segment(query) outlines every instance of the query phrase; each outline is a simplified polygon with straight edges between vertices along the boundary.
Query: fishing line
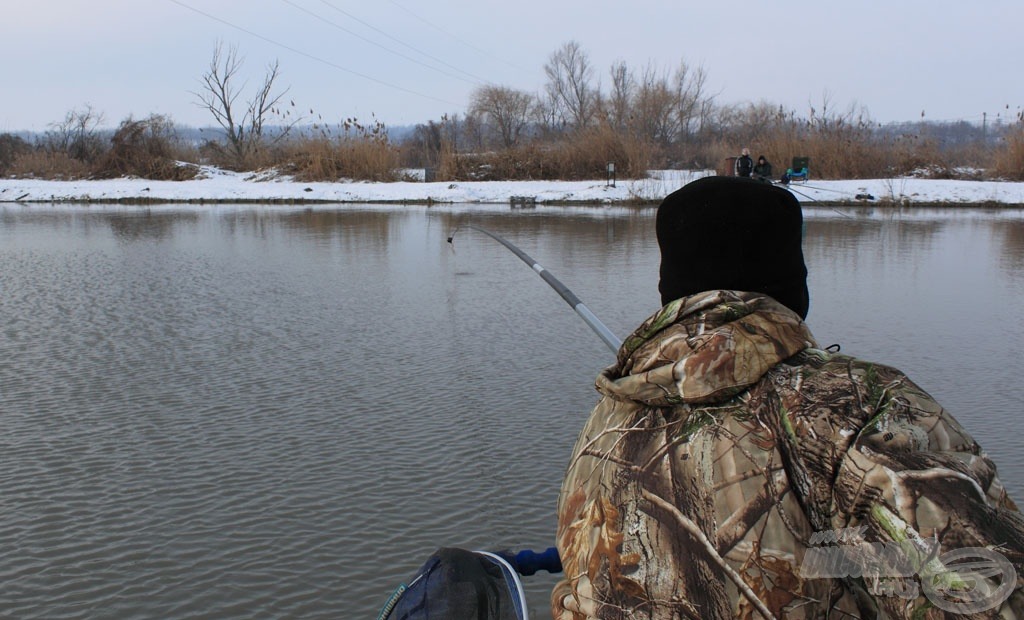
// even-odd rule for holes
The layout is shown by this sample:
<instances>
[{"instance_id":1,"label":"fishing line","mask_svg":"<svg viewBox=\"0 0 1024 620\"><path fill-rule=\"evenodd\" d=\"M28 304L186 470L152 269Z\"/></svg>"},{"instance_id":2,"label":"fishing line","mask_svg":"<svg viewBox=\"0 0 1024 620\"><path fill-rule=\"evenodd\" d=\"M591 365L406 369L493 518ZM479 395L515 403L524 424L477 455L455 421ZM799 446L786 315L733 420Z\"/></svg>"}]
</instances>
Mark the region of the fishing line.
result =
<instances>
[{"instance_id":1,"label":"fishing line","mask_svg":"<svg viewBox=\"0 0 1024 620\"><path fill-rule=\"evenodd\" d=\"M819 206L826 207L820 200L805 193L799 192L788 185L778 184L778 185L791 192L797 194L806 198L813 203L817 203ZM831 207L827 207L835 213L849 219L856 219L851 216L836 209Z\"/></svg>"},{"instance_id":2,"label":"fishing line","mask_svg":"<svg viewBox=\"0 0 1024 620\"><path fill-rule=\"evenodd\" d=\"M844 190L839 190L808 185L805 183L800 183L799 185L808 189L812 189L816 190L844 194L848 196L849 192Z\"/></svg>"},{"instance_id":3,"label":"fishing line","mask_svg":"<svg viewBox=\"0 0 1024 620\"><path fill-rule=\"evenodd\" d=\"M511 251L530 267L565 300L610 349L613 354L617 354L622 342L614 335L573 292L546 269L515 245L498 235L484 228L473 225L465 225L466 228L470 228L486 234L503 245ZM460 228L456 228L447 239L448 243L453 245L454 236Z\"/></svg>"}]
</instances>

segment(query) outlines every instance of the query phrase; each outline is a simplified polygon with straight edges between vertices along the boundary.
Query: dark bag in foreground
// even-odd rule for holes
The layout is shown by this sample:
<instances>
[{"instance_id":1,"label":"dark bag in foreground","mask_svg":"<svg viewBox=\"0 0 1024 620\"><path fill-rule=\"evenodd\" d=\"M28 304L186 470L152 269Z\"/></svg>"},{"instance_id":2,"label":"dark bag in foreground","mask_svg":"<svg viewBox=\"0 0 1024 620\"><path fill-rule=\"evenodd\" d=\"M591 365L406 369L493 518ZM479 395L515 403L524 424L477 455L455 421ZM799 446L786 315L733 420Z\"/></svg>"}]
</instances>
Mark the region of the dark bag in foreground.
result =
<instances>
[{"instance_id":1,"label":"dark bag in foreground","mask_svg":"<svg viewBox=\"0 0 1024 620\"><path fill-rule=\"evenodd\" d=\"M399 587L378 616L378 620L528 620L522 585L515 570L509 562L496 554L452 548L441 548L427 560L408 584Z\"/></svg>"}]
</instances>

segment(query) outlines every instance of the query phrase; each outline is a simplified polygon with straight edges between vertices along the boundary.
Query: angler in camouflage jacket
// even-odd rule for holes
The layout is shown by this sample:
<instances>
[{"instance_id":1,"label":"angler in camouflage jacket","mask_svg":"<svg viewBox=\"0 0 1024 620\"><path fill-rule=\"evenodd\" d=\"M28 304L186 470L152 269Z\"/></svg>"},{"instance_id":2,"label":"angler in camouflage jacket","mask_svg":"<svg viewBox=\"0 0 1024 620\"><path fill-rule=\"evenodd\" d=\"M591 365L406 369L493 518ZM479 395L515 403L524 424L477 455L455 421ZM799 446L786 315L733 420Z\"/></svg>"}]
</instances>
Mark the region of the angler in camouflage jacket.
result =
<instances>
[{"instance_id":1,"label":"angler in camouflage jacket","mask_svg":"<svg viewBox=\"0 0 1024 620\"><path fill-rule=\"evenodd\" d=\"M615 365L603 371L596 382L601 398L576 442L559 500L557 542L565 573L552 595L555 619L616 618L873 618L1024 617L1018 578L1024 568L1024 520L998 480L995 466L950 414L898 370L820 349L804 322L808 304L802 257L785 248L766 261L768 277L745 281L715 259L711 277L741 290L711 290L687 269L682 277L669 262L678 264L680 239L708 249L721 234L727 205L752 204L766 213L740 212L749 228L727 227L750 251L743 261L752 266L769 253L755 241L769 226L772 243L793 244L791 195L760 182L760 191L733 179L697 182L668 197L659 210L658 230L663 259L660 289L667 304L642 324L622 345ZM690 237L662 221L662 211L681 205L688 215L681 217ZM774 209L789 214L790 223L761 219ZM710 222L706 212L691 217L694 200L715 210ZM780 269L796 276L778 279Z\"/></svg>"}]
</instances>

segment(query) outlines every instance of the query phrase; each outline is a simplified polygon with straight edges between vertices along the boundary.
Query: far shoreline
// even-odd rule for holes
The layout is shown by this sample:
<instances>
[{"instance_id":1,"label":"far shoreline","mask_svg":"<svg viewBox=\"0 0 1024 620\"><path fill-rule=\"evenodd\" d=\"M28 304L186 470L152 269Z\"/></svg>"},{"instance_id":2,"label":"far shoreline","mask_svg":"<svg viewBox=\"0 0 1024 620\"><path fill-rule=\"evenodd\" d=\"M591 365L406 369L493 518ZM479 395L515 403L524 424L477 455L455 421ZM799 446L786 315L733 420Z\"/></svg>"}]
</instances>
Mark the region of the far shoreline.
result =
<instances>
[{"instance_id":1,"label":"far shoreline","mask_svg":"<svg viewBox=\"0 0 1024 620\"><path fill-rule=\"evenodd\" d=\"M706 170L681 171L675 170L651 171L650 178L618 180L597 179L577 181L360 182L344 181L307 183L287 178L260 178L252 175L209 169L206 177L187 181L158 181L135 178L100 180L76 180L0 179L0 205L22 205L61 204L147 206L182 204L187 205L276 205L298 207L363 204L400 206L485 205L527 209L535 207L611 207L644 208L657 206L667 195L694 180L714 173ZM784 185L803 206L831 208L929 208L1024 209L1024 182L899 178L895 179L811 180Z\"/></svg>"},{"instance_id":2,"label":"far shoreline","mask_svg":"<svg viewBox=\"0 0 1024 620\"><path fill-rule=\"evenodd\" d=\"M0 206L20 206L27 207L51 205L114 206L128 206L141 207L184 205L193 206L219 206L230 205L249 206L316 207L368 205L402 207L484 206L496 207L503 203L424 200L350 200L288 199L273 198L265 199L154 199L144 198L86 199L70 198L62 199L8 201L0 200ZM875 208L899 210L904 209L968 209L991 210L1024 210L1024 203L1010 203L990 201L973 202L951 201L900 203L889 201L806 201L801 201L802 208L845 208L850 209ZM507 205L510 211L533 209L539 207L617 207L643 209L657 208L661 200L627 200L623 201L553 201L539 202L529 206Z\"/></svg>"}]
</instances>

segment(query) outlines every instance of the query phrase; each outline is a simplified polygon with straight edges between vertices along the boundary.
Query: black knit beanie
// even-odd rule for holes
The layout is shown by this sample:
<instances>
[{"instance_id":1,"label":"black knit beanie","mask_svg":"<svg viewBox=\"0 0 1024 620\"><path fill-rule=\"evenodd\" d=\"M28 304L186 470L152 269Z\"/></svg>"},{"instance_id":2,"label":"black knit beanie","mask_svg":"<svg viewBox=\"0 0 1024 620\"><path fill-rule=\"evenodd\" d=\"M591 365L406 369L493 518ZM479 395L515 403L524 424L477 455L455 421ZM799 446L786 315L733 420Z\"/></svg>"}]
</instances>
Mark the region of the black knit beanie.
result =
<instances>
[{"instance_id":1,"label":"black knit beanie","mask_svg":"<svg viewBox=\"0 0 1024 620\"><path fill-rule=\"evenodd\" d=\"M807 272L802 253L802 213L799 203L790 192L763 181L737 177L706 177L690 183L666 197L659 207L656 220L656 232L661 254L659 290L664 304L682 297L709 290L733 290L765 293L806 319L809 297L806 281Z\"/></svg>"}]
</instances>

